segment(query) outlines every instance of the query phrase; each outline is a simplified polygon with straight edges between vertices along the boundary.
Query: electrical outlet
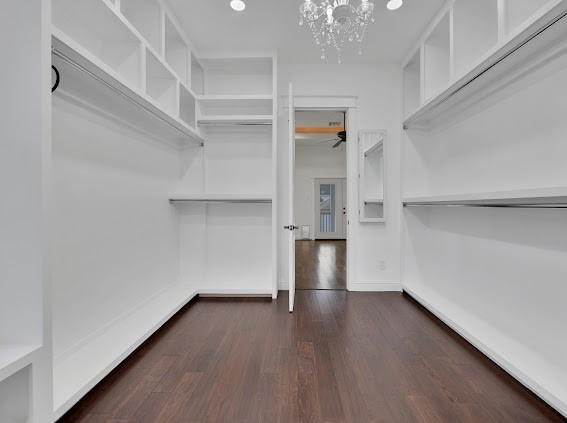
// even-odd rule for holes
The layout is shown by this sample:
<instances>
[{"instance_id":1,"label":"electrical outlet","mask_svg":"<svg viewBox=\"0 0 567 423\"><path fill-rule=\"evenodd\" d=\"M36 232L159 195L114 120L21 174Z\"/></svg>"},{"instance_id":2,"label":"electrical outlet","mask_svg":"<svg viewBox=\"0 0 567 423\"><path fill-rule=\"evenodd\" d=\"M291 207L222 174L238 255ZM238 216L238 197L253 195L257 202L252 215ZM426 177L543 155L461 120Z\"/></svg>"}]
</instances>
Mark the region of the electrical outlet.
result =
<instances>
[{"instance_id":1,"label":"electrical outlet","mask_svg":"<svg viewBox=\"0 0 567 423\"><path fill-rule=\"evenodd\" d=\"M379 267L381 271L385 271L386 269L386 262L384 260L380 260L382 261L379 261Z\"/></svg>"}]
</instances>

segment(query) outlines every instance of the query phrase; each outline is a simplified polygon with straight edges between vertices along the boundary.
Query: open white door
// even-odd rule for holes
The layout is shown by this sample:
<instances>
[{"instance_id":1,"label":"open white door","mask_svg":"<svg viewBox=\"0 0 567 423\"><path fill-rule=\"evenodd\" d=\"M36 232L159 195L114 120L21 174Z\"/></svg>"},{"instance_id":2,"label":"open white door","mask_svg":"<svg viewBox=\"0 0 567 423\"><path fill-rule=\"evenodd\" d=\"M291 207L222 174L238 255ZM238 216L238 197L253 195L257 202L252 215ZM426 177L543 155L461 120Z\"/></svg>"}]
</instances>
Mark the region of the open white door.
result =
<instances>
[{"instance_id":1,"label":"open white door","mask_svg":"<svg viewBox=\"0 0 567 423\"><path fill-rule=\"evenodd\" d=\"M288 220L289 224L283 228L288 231L289 277L289 313L293 312L295 296L295 231L297 228L294 222L294 184L295 162L295 113L292 83L290 81L288 96L288 167L289 181Z\"/></svg>"}]
</instances>

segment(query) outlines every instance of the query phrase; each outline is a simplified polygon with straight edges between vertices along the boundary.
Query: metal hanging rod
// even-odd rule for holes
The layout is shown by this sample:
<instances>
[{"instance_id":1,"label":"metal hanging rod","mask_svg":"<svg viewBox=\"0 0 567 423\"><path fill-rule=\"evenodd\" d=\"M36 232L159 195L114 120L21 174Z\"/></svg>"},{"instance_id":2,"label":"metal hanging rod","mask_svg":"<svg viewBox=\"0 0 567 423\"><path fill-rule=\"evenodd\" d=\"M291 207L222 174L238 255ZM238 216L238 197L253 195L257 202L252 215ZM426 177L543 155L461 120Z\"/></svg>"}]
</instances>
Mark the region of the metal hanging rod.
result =
<instances>
[{"instance_id":1,"label":"metal hanging rod","mask_svg":"<svg viewBox=\"0 0 567 423\"><path fill-rule=\"evenodd\" d=\"M220 199L222 200L210 199L211 200L203 199L171 199L168 201L172 204L177 203L205 203L228 204L269 204L273 201L266 199L267 200L255 199L245 200L247 199L238 200Z\"/></svg>"},{"instance_id":2,"label":"metal hanging rod","mask_svg":"<svg viewBox=\"0 0 567 423\"><path fill-rule=\"evenodd\" d=\"M181 134L186 137L190 137L189 135L162 117L157 114L146 106L109 83L91 71L75 61L64 53L54 47L51 48L52 54L58 57L70 65L87 74L113 91L143 110L147 113L163 122ZM197 143L202 147L204 144L202 141Z\"/></svg>"},{"instance_id":3,"label":"metal hanging rod","mask_svg":"<svg viewBox=\"0 0 567 423\"><path fill-rule=\"evenodd\" d=\"M455 204L445 203L441 204L437 203L432 203L412 204L404 203L403 206L406 207L441 207L464 208L512 208L535 209L567 209L567 204Z\"/></svg>"}]
</instances>

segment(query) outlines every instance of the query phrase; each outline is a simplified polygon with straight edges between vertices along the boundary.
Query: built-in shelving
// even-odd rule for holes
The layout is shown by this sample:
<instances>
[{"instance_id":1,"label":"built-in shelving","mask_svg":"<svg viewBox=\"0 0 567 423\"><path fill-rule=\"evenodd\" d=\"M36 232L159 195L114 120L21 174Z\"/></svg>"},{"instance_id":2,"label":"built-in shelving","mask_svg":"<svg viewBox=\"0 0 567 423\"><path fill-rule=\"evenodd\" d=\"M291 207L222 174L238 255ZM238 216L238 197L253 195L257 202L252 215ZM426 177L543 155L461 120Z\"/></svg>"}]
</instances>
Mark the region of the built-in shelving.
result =
<instances>
[{"instance_id":1,"label":"built-in shelving","mask_svg":"<svg viewBox=\"0 0 567 423\"><path fill-rule=\"evenodd\" d=\"M486 192L431 196L407 197L403 199L404 205L563 205L567 206L567 187L551 187L549 188L517 190L494 192Z\"/></svg>"},{"instance_id":2,"label":"built-in shelving","mask_svg":"<svg viewBox=\"0 0 567 423\"><path fill-rule=\"evenodd\" d=\"M367 197L364 199L364 203L367 204L383 204L385 199L381 198Z\"/></svg>"},{"instance_id":3,"label":"built-in shelving","mask_svg":"<svg viewBox=\"0 0 567 423\"><path fill-rule=\"evenodd\" d=\"M272 95L208 95L197 97L200 105L200 111L202 115L212 116L217 115L272 115L273 107L273 99Z\"/></svg>"},{"instance_id":4,"label":"built-in shelving","mask_svg":"<svg viewBox=\"0 0 567 423\"><path fill-rule=\"evenodd\" d=\"M473 5L469 1L467 7L455 2L453 31L448 31L447 21L445 16L424 41L424 61L421 78L425 85L424 89L425 95L417 109L412 113L417 95L415 74L412 83L407 82L412 70L416 68L414 56L405 67L405 109L407 118L404 122L404 129L427 129L446 119L456 116L489 94L493 94L531 70L554 54L559 54L565 46L564 39L567 32L567 5L560 0L538 1L537 7L524 2L510 2L523 11L512 13L526 16L514 20L521 20L522 24L495 44L494 11L494 2L486 2L487 8L481 8L480 3ZM461 21L460 16L468 11L465 19L469 20L471 15L488 26L481 37L469 37L470 31L475 32L479 25L467 28L456 25ZM447 56L447 47L452 41L454 45L454 54ZM454 70L452 78L449 70L452 66ZM529 12L536 12L530 18ZM469 11L471 7L476 11Z\"/></svg>"},{"instance_id":5,"label":"built-in shelving","mask_svg":"<svg viewBox=\"0 0 567 423\"><path fill-rule=\"evenodd\" d=\"M404 96L404 116L408 116L418 109L421 103L421 49L417 50L403 70Z\"/></svg>"},{"instance_id":6,"label":"built-in shelving","mask_svg":"<svg viewBox=\"0 0 567 423\"><path fill-rule=\"evenodd\" d=\"M180 114L180 118L191 127L195 127L196 119L196 100L192 92L183 85L180 84L180 106L179 110Z\"/></svg>"},{"instance_id":7,"label":"built-in shelving","mask_svg":"<svg viewBox=\"0 0 567 423\"><path fill-rule=\"evenodd\" d=\"M272 203L272 195L236 194L170 194L170 199L168 200L172 203L188 203L192 202L201 203Z\"/></svg>"},{"instance_id":8,"label":"built-in shelving","mask_svg":"<svg viewBox=\"0 0 567 423\"><path fill-rule=\"evenodd\" d=\"M130 86L120 78L118 74L60 31L53 29L52 44L53 54L53 62L59 70L61 75L61 84L55 94L57 96L64 96L76 102L80 102L114 119L119 119L123 123L129 124L132 128L149 133L166 142L171 142L178 146L183 146L195 144L202 144L204 140L192 127L161 108L158 103L152 100L138 89Z\"/></svg>"},{"instance_id":9,"label":"built-in shelving","mask_svg":"<svg viewBox=\"0 0 567 423\"><path fill-rule=\"evenodd\" d=\"M200 62L205 74L204 95L272 95L273 91L273 57L269 56L248 57L244 56L240 57L227 57L206 55L200 58Z\"/></svg>"},{"instance_id":10,"label":"built-in shelving","mask_svg":"<svg viewBox=\"0 0 567 423\"><path fill-rule=\"evenodd\" d=\"M203 95L205 91L205 77L203 68L199 61L194 54L191 54L191 87L194 92L198 95Z\"/></svg>"},{"instance_id":11,"label":"built-in shelving","mask_svg":"<svg viewBox=\"0 0 567 423\"><path fill-rule=\"evenodd\" d=\"M177 109L177 94L178 85L175 76L163 65L161 61L148 50L147 53L147 67L146 71L147 79L147 89L148 95L156 101L159 106L169 114L174 115Z\"/></svg>"},{"instance_id":12,"label":"built-in shelving","mask_svg":"<svg viewBox=\"0 0 567 423\"><path fill-rule=\"evenodd\" d=\"M359 218L360 222L373 223L378 223L385 222L385 209L384 205L385 189L385 150L384 152L386 132L381 130L368 130L359 132L359 177L358 181L359 193Z\"/></svg>"}]
</instances>

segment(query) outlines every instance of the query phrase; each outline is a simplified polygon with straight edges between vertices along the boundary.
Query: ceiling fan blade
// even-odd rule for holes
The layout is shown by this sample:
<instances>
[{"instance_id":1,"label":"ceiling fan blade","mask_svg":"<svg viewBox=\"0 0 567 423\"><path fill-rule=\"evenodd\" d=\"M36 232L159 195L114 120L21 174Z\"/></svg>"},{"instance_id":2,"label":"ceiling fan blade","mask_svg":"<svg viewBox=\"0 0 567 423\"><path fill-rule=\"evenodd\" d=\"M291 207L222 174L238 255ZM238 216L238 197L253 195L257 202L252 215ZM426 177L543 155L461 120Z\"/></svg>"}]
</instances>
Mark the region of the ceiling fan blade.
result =
<instances>
[{"instance_id":1,"label":"ceiling fan blade","mask_svg":"<svg viewBox=\"0 0 567 423\"><path fill-rule=\"evenodd\" d=\"M337 148L339 146L344 142L343 140L339 140L338 142L333 145L333 148Z\"/></svg>"}]
</instances>

